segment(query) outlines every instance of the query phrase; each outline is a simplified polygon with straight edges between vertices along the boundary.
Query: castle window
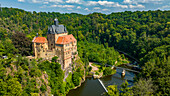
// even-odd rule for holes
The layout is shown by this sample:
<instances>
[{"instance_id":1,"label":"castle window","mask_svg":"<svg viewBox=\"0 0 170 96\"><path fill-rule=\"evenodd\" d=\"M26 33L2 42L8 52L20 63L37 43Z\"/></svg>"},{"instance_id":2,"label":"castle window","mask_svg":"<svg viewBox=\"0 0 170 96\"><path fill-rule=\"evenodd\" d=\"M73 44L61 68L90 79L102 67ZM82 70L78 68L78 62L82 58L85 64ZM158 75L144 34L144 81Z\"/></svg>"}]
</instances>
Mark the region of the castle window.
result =
<instances>
[{"instance_id":1,"label":"castle window","mask_svg":"<svg viewBox=\"0 0 170 96\"><path fill-rule=\"evenodd\" d=\"M36 43L36 45L41 45L38 43Z\"/></svg>"}]
</instances>

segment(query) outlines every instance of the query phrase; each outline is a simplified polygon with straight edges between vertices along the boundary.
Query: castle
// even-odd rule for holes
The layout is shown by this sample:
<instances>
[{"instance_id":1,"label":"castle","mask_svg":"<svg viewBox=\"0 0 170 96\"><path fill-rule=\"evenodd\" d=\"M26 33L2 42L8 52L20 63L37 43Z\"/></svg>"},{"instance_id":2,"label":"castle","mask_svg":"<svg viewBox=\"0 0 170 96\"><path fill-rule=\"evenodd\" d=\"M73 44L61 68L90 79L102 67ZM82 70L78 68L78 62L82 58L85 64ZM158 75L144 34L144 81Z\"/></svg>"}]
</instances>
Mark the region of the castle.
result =
<instances>
[{"instance_id":1,"label":"castle","mask_svg":"<svg viewBox=\"0 0 170 96\"><path fill-rule=\"evenodd\" d=\"M72 62L76 57L77 59L78 54L77 49L77 41L71 33L69 36L66 27L63 25L59 25L58 19L55 19L54 21L54 25L49 26L48 29L47 35L47 39L44 37L39 37L37 36L33 38L32 43L33 41L34 58L41 58L45 59L50 60L53 58L51 57L57 56L58 58L58 62L60 63L63 70L71 66Z\"/></svg>"}]
</instances>

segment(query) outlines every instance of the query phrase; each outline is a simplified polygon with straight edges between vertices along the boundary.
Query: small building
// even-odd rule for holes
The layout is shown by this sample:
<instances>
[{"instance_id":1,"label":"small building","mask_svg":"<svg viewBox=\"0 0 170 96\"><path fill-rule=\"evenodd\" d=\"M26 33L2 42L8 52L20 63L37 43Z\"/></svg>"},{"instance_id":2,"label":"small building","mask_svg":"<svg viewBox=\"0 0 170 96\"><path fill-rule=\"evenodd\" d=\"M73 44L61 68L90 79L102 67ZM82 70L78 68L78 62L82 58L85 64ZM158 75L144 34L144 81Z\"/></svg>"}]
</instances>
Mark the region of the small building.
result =
<instances>
[{"instance_id":1,"label":"small building","mask_svg":"<svg viewBox=\"0 0 170 96\"><path fill-rule=\"evenodd\" d=\"M33 37L35 38L31 41L33 42L34 54L35 58L43 58L47 56L48 44L48 42L46 38L44 37Z\"/></svg>"},{"instance_id":2,"label":"small building","mask_svg":"<svg viewBox=\"0 0 170 96\"><path fill-rule=\"evenodd\" d=\"M72 64L72 60L78 56L77 47L77 41L71 33L69 36L65 26L63 25L59 25L58 19L55 19L54 21L54 25L49 26L48 29L47 35L47 39L44 37L39 37L37 36L32 40L33 44L34 54L35 58L42 58L47 59L49 60L53 58L51 57L57 56L59 57L58 60L61 65L62 69L64 69L68 68Z\"/></svg>"},{"instance_id":3,"label":"small building","mask_svg":"<svg viewBox=\"0 0 170 96\"><path fill-rule=\"evenodd\" d=\"M2 59L8 59L8 57L6 56L2 56Z\"/></svg>"}]
</instances>

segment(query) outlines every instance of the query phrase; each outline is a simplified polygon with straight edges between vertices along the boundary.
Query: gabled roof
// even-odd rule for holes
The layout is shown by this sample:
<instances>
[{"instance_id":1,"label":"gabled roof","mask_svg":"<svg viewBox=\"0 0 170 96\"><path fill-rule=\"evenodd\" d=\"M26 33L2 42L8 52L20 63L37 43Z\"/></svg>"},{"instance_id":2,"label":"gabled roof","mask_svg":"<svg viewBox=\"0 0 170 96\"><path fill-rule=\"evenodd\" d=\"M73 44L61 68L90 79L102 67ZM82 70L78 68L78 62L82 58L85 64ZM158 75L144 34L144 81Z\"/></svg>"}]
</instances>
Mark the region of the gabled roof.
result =
<instances>
[{"instance_id":1,"label":"gabled roof","mask_svg":"<svg viewBox=\"0 0 170 96\"><path fill-rule=\"evenodd\" d=\"M47 43L47 39L44 37L34 37L34 40L33 38L32 42L37 43Z\"/></svg>"},{"instance_id":2,"label":"gabled roof","mask_svg":"<svg viewBox=\"0 0 170 96\"><path fill-rule=\"evenodd\" d=\"M65 44L76 41L76 40L72 34L68 35L58 37L57 42L56 40L56 44Z\"/></svg>"},{"instance_id":3,"label":"gabled roof","mask_svg":"<svg viewBox=\"0 0 170 96\"><path fill-rule=\"evenodd\" d=\"M47 34L54 34L67 33L67 30L65 26L63 25L59 25L58 22L59 24L57 17L54 21L54 25L52 25L48 27L48 31Z\"/></svg>"}]
</instances>

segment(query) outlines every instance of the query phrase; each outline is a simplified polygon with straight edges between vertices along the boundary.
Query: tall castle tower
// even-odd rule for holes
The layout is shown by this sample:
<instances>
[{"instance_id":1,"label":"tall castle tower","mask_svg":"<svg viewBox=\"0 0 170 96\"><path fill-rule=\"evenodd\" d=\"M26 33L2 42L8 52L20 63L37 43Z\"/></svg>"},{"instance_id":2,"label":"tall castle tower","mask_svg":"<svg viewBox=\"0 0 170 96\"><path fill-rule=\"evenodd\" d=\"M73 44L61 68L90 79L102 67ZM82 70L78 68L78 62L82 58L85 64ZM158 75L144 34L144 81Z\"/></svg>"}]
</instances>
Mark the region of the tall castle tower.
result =
<instances>
[{"instance_id":1,"label":"tall castle tower","mask_svg":"<svg viewBox=\"0 0 170 96\"><path fill-rule=\"evenodd\" d=\"M49 26L48 29L47 35L48 45L49 50L53 50L55 47L56 40L57 40L59 36L63 36L68 35L68 33L65 26L63 25L59 25L59 22L57 18L54 20L54 25Z\"/></svg>"}]
</instances>

